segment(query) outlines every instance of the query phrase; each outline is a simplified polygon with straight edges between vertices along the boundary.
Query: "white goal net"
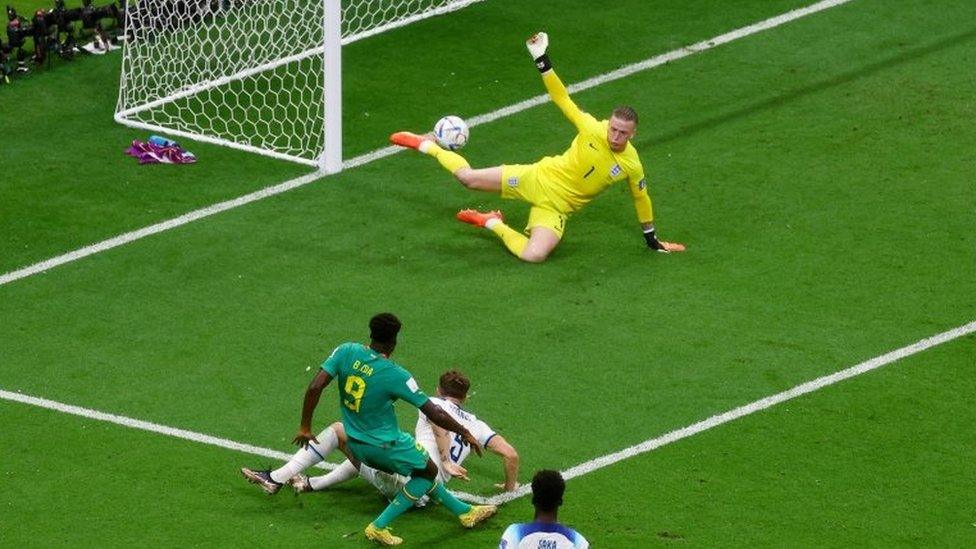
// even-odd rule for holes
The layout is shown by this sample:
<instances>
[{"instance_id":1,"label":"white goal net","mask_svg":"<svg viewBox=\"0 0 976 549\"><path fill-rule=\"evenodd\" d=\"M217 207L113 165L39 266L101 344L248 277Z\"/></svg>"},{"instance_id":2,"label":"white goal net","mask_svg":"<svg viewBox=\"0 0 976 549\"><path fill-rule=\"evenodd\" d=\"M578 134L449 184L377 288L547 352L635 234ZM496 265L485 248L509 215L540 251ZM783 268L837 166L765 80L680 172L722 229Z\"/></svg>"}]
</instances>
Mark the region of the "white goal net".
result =
<instances>
[{"instance_id":1,"label":"white goal net","mask_svg":"<svg viewBox=\"0 0 976 549\"><path fill-rule=\"evenodd\" d=\"M215 143L337 171L341 162L341 66L339 42L344 44L422 19L468 6L482 0L340 0L321 0L133 0L126 12L127 33L115 119L126 125Z\"/></svg>"}]
</instances>

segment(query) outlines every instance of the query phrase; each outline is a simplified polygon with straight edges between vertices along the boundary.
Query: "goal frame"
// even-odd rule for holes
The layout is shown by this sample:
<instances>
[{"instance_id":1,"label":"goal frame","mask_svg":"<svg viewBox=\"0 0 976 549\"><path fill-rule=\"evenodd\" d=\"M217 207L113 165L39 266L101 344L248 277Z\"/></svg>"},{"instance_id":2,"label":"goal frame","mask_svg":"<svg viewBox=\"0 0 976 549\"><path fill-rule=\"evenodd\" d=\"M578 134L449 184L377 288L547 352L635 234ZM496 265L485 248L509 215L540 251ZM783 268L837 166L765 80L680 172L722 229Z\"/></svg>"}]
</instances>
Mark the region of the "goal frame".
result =
<instances>
[{"instance_id":1,"label":"goal frame","mask_svg":"<svg viewBox=\"0 0 976 549\"><path fill-rule=\"evenodd\" d=\"M130 69L128 56L123 54L119 88L119 98L114 116L115 121L126 126L228 147L252 153L311 166L325 173L337 173L343 169L342 148L342 69L341 50L344 45L431 17L455 11L485 0L456 0L431 10L401 18L370 29L342 37L342 9L341 0L322 0L324 9L323 25L324 37L321 46L240 71L234 74L198 83L164 97L123 109L122 101L126 87L126 74ZM134 118L137 114L195 94L314 56L323 56L323 103L322 107L324 139L324 146L318 158L310 159L202 133L182 130L150 123Z\"/></svg>"}]
</instances>

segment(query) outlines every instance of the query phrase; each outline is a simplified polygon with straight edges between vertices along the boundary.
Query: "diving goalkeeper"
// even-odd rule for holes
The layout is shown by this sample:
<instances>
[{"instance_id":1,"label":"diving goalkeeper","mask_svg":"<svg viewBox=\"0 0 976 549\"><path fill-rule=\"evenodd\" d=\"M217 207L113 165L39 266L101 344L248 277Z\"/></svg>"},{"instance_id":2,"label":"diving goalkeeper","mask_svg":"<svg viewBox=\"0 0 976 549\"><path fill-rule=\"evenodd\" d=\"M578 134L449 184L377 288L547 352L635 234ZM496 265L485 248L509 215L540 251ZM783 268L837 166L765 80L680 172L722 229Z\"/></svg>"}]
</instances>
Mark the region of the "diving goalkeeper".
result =
<instances>
[{"instance_id":1,"label":"diving goalkeeper","mask_svg":"<svg viewBox=\"0 0 976 549\"><path fill-rule=\"evenodd\" d=\"M532 204L526 229L527 237L505 224L502 212L496 211L461 210L456 216L460 221L487 228L497 235L512 254L526 262L543 262L562 239L566 220L612 184L624 180L628 181L640 225L648 248L661 252L685 251L684 245L659 240L655 232L652 204L647 192L644 171L636 150L630 142L636 131L638 116L633 108L625 106L614 109L609 120L599 121L579 108L571 99L564 85L553 70L547 53L548 41L547 33L541 32L527 40L526 45L540 72L548 94L579 132L563 155L546 157L531 165L504 165L474 170L460 154L439 147L431 136L402 132L391 134L390 141L397 145L416 149L433 157L468 189L500 193L502 198L519 199Z\"/></svg>"}]
</instances>

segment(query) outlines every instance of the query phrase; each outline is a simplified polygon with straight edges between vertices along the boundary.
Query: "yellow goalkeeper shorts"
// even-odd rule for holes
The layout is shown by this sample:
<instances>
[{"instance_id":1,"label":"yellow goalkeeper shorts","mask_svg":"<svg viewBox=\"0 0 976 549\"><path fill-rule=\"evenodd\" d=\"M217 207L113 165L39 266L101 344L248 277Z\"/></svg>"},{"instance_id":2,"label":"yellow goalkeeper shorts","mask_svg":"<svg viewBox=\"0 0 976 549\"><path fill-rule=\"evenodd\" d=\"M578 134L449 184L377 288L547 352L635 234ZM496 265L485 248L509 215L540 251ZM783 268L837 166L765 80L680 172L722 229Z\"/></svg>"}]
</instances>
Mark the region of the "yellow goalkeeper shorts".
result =
<instances>
[{"instance_id":1,"label":"yellow goalkeeper shorts","mask_svg":"<svg viewBox=\"0 0 976 549\"><path fill-rule=\"evenodd\" d=\"M548 196L538 178L536 164L530 165L502 165L502 185L500 194L502 198L511 199L518 199L532 204L527 225L524 232L528 234L533 227L545 227L551 229L562 239L568 215L559 209Z\"/></svg>"},{"instance_id":2,"label":"yellow goalkeeper shorts","mask_svg":"<svg viewBox=\"0 0 976 549\"><path fill-rule=\"evenodd\" d=\"M561 240L563 236L567 215L539 206L533 206L530 210L529 218L524 231L526 234L530 234L533 227L545 227L555 232Z\"/></svg>"}]
</instances>

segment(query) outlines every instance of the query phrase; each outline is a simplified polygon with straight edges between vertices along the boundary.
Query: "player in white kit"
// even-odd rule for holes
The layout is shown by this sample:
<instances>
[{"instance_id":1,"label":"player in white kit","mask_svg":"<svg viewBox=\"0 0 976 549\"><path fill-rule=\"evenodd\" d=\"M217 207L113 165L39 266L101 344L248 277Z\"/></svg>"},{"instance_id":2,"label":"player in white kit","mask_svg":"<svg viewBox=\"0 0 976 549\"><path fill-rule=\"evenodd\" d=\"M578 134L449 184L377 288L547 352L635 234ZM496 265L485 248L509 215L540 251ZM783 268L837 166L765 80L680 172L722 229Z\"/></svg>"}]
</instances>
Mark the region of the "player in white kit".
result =
<instances>
[{"instance_id":1,"label":"player in white kit","mask_svg":"<svg viewBox=\"0 0 976 549\"><path fill-rule=\"evenodd\" d=\"M504 532L499 544L499 549L588 549L589 545L587 540L573 529L558 522L558 508L562 505L565 488L565 482L559 471L541 470L534 475L532 482L533 504L535 508L534 522L528 523L518 523L510 525Z\"/></svg>"},{"instance_id":2,"label":"player in white kit","mask_svg":"<svg viewBox=\"0 0 976 549\"><path fill-rule=\"evenodd\" d=\"M518 453L506 440L473 414L462 408L470 388L470 380L457 370L450 370L440 376L436 396L429 399L471 432L482 446L503 459L505 472L504 481L494 486L507 491L516 490L519 464ZM461 465L471 451L470 446L460 438L433 424L423 414L419 414L415 432L416 441L423 446L439 469L438 481L444 483L455 477L468 480L467 470ZM289 481L297 492L321 491L359 475L375 487L388 498L393 498L408 479L400 475L387 473L361 464L355 464L347 460L330 473L316 477L308 477L298 474ZM345 439L341 424L330 426L337 431L340 441ZM427 498L422 498L419 504L424 504Z\"/></svg>"}]
</instances>

